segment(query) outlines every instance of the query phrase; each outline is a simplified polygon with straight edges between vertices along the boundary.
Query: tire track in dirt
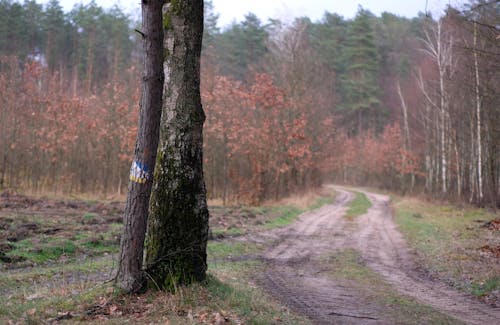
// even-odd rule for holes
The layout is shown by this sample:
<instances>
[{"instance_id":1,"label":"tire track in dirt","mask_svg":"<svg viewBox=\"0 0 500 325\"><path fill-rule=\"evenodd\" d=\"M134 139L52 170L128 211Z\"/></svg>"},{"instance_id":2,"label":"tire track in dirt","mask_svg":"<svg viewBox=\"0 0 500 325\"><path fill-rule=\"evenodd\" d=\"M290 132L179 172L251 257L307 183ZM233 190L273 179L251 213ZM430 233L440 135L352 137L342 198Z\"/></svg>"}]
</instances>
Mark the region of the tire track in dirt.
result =
<instances>
[{"instance_id":1,"label":"tire track in dirt","mask_svg":"<svg viewBox=\"0 0 500 325\"><path fill-rule=\"evenodd\" d=\"M366 262L367 266L382 275L384 279L400 292L416 299L460 320L470 324L500 324L500 309L491 307L474 300L442 283L424 278L416 271L417 267L413 261L408 246L392 219L391 212L389 205L390 199L386 196L362 191L368 198L372 204L367 214L360 216L357 220L359 231L354 235L357 239L357 246Z\"/></svg>"},{"instance_id":2,"label":"tire track in dirt","mask_svg":"<svg viewBox=\"0 0 500 325\"><path fill-rule=\"evenodd\" d=\"M344 218L347 204L354 198L352 193L338 188L338 194L334 203L301 215L298 220L287 228L276 230L274 234L277 244L266 251L261 258L268 264L266 271L259 281L264 288L297 312L308 317L316 324L383 324L387 322L378 306L369 301L359 292L354 288L346 284L332 281L327 275L323 275L324 268L312 259L330 251L335 247L344 247L350 239L345 234L352 231L353 225Z\"/></svg>"},{"instance_id":3,"label":"tire track in dirt","mask_svg":"<svg viewBox=\"0 0 500 325\"><path fill-rule=\"evenodd\" d=\"M347 205L353 197L352 193L340 187L334 187L339 194L334 203L301 215L297 221L288 227L257 235L254 240L273 239L276 244L264 252L261 257L266 264L266 270L258 280L262 286L277 298L297 312L308 317L316 324L386 324L391 323L388 313L381 305L365 297L366 293L361 292L349 282L326 276L324 267L317 261L322 255L351 248L359 250L366 265L379 274L400 293L410 296L451 316L470 324L498 324L500 317L499 310L482 304L442 284L422 278L417 271L406 243L392 220L388 197L367 192L364 192L373 205L366 214L351 222L344 217Z\"/></svg>"}]
</instances>

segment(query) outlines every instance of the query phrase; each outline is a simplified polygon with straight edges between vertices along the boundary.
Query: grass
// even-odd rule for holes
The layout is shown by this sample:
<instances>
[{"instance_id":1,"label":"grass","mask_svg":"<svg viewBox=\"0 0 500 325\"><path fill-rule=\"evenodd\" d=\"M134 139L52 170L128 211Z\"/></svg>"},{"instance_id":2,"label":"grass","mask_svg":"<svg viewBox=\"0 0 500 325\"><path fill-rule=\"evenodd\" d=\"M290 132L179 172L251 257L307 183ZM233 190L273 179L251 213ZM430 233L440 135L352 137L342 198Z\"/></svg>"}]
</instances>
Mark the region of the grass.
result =
<instances>
[{"instance_id":1,"label":"grass","mask_svg":"<svg viewBox=\"0 0 500 325\"><path fill-rule=\"evenodd\" d=\"M208 280L205 284L179 288L175 294L159 292L150 292L144 295L128 297L108 292L112 284L102 284L103 279L99 279L99 274L111 275L111 270L115 268L113 258L97 257L93 263L87 258L84 263L79 263L77 259L70 259L61 265L41 264L34 268L4 272L0 274L0 324L12 321L30 324L46 323L50 319L69 312L74 316L69 322L84 322L91 324L100 324L105 320L111 324L121 324L128 321L139 323L165 323L167 319L173 324L197 324L203 322L216 323L221 317L229 319L233 323L258 324L275 324L281 322L288 324L309 324L306 320L294 315L250 283L250 273L259 272L261 266L257 261L237 262L223 262L229 258L256 253L261 247L244 243L209 241L207 250L211 261ZM93 241L89 234L77 234L75 242L83 245L79 248L95 256L106 247L99 241ZM86 316L86 312L94 306L103 305L102 301L108 301L108 305L100 307L98 314L93 316ZM30 239L20 242L20 248L28 251L34 246ZM109 315L109 307L117 308L117 314ZM135 309L137 313L130 314Z\"/></svg>"},{"instance_id":2,"label":"grass","mask_svg":"<svg viewBox=\"0 0 500 325\"><path fill-rule=\"evenodd\" d=\"M492 292L492 291L497 290L500 288L500 276L495 276L485 280L484 282L477 282L473 283L471 287L472 289L472 294L479 297L485 296Z\"/></svg>"},{"instance_id":3,"label":"grass","mask_svg":"<svg viewBox=\"0 0 500 325\"><path fill-rule=\"evenodd\" d=\"M57 316L57 312L65 312L76 309L83 304L91 302L98 295L103 293L101 282L97 279L111 276L110 270L113 266L113 259L104 258L97 260L86 260L82 262L75 261L54 266L41 266L17 270L0 272L0 323L4 324L11 320L21 321L21 323L34 324L45 323L48 318Z\"/></svg>"},{"instance_id":4,"label":"grass","mask_svg":"<svg viewBox=\"0 0 500 325\"><path fill-rule=\"evenodd\" d=\"M173 324L217 323L219 317L226 318L232 323L257 324L310 324L307 320L296 316L252 284L251 274L262 272L262 265L256 260L235 261L234 257L254 255L262 249L262 245L231 241L210 241L207 248L209 259L209 276L206 283L178 288L175 294L160 292L149 292L143 295L123 296L112 290L112 284L102 282L110 277L116 266L116 258L109 254L118 251L118 239L122 225L114 223L105 223L106 215L83 211L57 211L46 215L12 215L16 227L28 222L37 224L38 228L28 234L27 238L11 243L15 248L6 254L13 256L22 256L35 267L7 270L8 265L0 263L0 267L6 267L0 274L0 323L18 322L29 324L47 323L50 319L69 312L73 317L69 322L101 323L105 320L110 324L121 324L127 321L139 323L164 323L168 320ZM289 205L239 208L228 214L230 219L234 219L238 222L213 230L215 235L236 236L246 233L247 229L239 224L252 223L256 229L279 227L291 223L302 211L319 207L332 201L332 193L328 196L316 196L312 199L308 199L306 208ZM99 310L96 315L87 316L86 312L97 306ZM57 228L61 230L46 235L45 231ZM117 308L116 313L109 313L111 307ZM222 214L227 213L229 208L223 208ZM269 219L273 220L268 224L264 221Z\"/></svg>"},{"instance_id":5,"label":"grass","mask_svg":"<svg viewBox=\"0 0 500 325\"><path fill-rule=\"evenodd\" d=\"M371 206L370 202L364 193L359 192L355 192L355 199L350 202L349 207L346 213L346 217L350 219L352 219L358 216L365 214Z\"/></svg>"},{"instance_id":6,"label":"grass","mask_svg":"<svg viewBox=\"0 0 500 325\"><path fill-rule=\"evenodd\" d=\"M99 215L95 213L88 212L83 215L83 220L86 222L91 222L93 221L99 217Z\"/></svg>"},{"instance_id":7,"label":"grass","mask_svg":"<svg viewBox=\"0 0 500 325\"><path fill-rule=\"evenodd\" d=\"M320 208L325 205L330 204L332 204L334 198L334 194L332 193L328 194L325 195L327 196L321 196L317 198L314 202L307 207L307 210L314 210Z\"/></svg>"},{"instance_id":8,"label":"grass","mask_svg":"<svg viewBox=\"0 0 500 325\"><path fill-rule=\"evenodd\" d=\"M397 198L394 204L395 218L400 230L407 239L411 247L417 252L420 263L434 275L457 287L475 295L488 298L494 291L500 289L500 269L493 255L481 252L480 248L485 246L500 247L500 238L497 231L489 230L481 225L499 216L484 209L468 207L462 208L446 205L438 205L416 199L406 198Z\"/></svg>"},{"instance_id":9,"label":"grass","mask_svg":"<svg viewBox=\"0 0 500 325\"><path fill-rule=\"evenodd\" d=\"M345 250L336 252L327 256L326 261L330 270L328 275L340 283L345 282L349 283L347 286L356 288L370 303L384 307L384 309L389 311L389 316L391 323L400 324L461 324L459 321L439 312L431 307L420 303L412 298L398 293L376 273L364 265L359 252L353 249L347 249Z\"/></svg>"},{"instance_id":10,"label":"grass","mask_svg":"<svg viewBox=\"0 0 500 325\"><path fill-rule=\"evenodd\" d=\"M33 232L29 233L27 238L16 241L7 242L13 249L7 252L6 256L25 265L43 265L57 262L62 257L69 259L75 259L82 255L89 255L93 256L117 252L118 248L118 240L122 227L120 224L96 224L91 226L85 225L80 222L78 217L68 217L63 226L61 221L48 219L44 222L40 218L36 217L27 218L25 217L17 219L14 215L13 218L18 225L22 225L33 220L37 220L38 228ZM55 228L61 230L54 233L45 234L46 231ZM0 268L6 264L0 261Z\"/></svg>"},{"instance_id":11,"label":"grass","mask_svg":"<svg viewBox=\"0 0 500 325\"><path fill-rule=\"evenodd\" d=\"M335 195L335 191L324 189L320 192L313 192L307 193L301 196L292 197L260 206L214 206L210 207L211 219L210 231L214 238L235 237L243 235L249 232L259 231L263 229L268 229L284 227L295 221L299 215L307 211L317 209L325 205L333 202Z\"/></svg>"},{"instance_id":12,"label":"grass","mask_svg":"<svg viewBox=\"0 0 500 325\"><path fill-rule=\"evenodd\" d=\"M251 283L249 279L251 274L261 271L262 265L256 261L210 264L207 280L203 283L185 287L178 287L174 293L152 291L141 295L120 295L113 288L111 283L104 283L97 281L90 275L87 280L65 282L58 279L61 269L54 267L41 267L24 272L10 272L0 274L0 283L2 290L0 297L0 323L19 322L27 324L35 324L48 323L50 319L69 313L72 317L70 323L83 322L90 324L100 324L105 321L110 324L121 324L125 322L140 323L158 323L185 324L216 323L226 319L231 323L258 324L310 324L307 320L293 314ZM108 259L103 259L94 265L88 263L67 265L66 272L85 271L90 273L113 267ZM53 281L42 280L52 278ZM5 292L6 287L11 288Z\"/></svg>"},{"instance_id":13,"label":"grass","mask_svg":"<svg viewBox=\"0 0 500 325\"><path fill-rule=\"evenodd\" d=\"M264 225L265 229L285 227L296 220L298 216L307 211L318 209L327 204L331 204L333 202L335 194L330 191L326 191L314 196L307 195L305 199L299 200L293 200L283 201L288 204L282 205L274 205L269 208L270 213L278 216L269 220Z\"/></svg>"},{"instance_id":14,"label":"grass","mask_svg":"<svg viewBox=\"0 0 500 325\"><path fill-rule=\"evenodd\" d=\"M14 249L7 254L7 256L17 256L31 261L38 264L56 260L63 255L72 256L77 252L77 248L74 242L62 239L54 239L47 237L43 243L35 245L31 239L27 239L13 243Z\"/></svg>"},{"instance_id":15,"label":"grass","mask_svg":"<svg viewBox=\"0 0 500 325\"><path fill-rule=\"evenodd\" d=\"M246 233L244 229L238 228L235 227L235 228L224 229L220 228L214 228L216 229L212 230L212 235L216 238L223 236L221 237L235 237L244 235Z\"/></svg>"},{"instance_id":16,"label":"grass","mask_svg":"<svg viewBox=\"0 0 500 325\"><path fill-rule=\"evenodd\" d=\"M239 256L253 254L259 251L259 247L255 244L252 244L244 242L227 242L209 241L207 245L207 253L209 258L216 260L222 259L226 259Z\"/></svg>"},{"instance_id":17,"label":"grass","mask_svg":"<svg viewBox=\"0 0 500 325\"><path fill-rule=\"evenodd\" d=\"M254 273L261 272L262 265L258 262L254 261L241 262L220 264L211 270L206 287L210 293L216 300L218 305L223 305L226 310L231 310L241 317L245 324L275 324L279 323L286 324L309 324L309 321L292 313L287 309L280 305L273 299L256 286L248 283L248 280L242 281L242 279L247 279Z\"/></svg>"},{"instance_id":18,"label":"grass","mask_svg":"<svg viewBox=\"0 0 500 325\"><path fill-rule=\"evenodd\" d=\"M263 225L266 229L283 227L288 225L295 221L297 217L306 211L295 206L275 206L270 209L272 213L278 215L277 217L269 220Z\"/></svg>"}]
</instances>

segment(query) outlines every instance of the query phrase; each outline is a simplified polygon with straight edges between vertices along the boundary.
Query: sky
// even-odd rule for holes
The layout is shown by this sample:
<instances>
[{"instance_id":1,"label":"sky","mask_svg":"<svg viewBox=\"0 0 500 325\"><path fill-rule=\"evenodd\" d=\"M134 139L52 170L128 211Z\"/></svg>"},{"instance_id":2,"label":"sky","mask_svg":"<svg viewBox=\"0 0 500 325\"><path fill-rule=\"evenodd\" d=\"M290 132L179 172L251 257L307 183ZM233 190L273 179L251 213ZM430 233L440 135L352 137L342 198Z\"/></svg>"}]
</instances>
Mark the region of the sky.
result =
<instances>
[{"instance_id":1,"label":"sky","mask_svg":"<svg viewBox=\"0 0 500 325\"><path fill-rule=\"evenodd\" d=\"M458 5L464 2L463 0L345 0L231 0L213 0L215 11L220 14L219 19L219 27L228 26L232 21L241 21L246 13L253 12L264 22L269 18L277 18L283 21L289 21L298 16L308 16L314 21L321 19L325 11L339 14L347 18L352 18L355 14L359 5L377 15L385 11L410 18L416 16L420 12L430 11L435 17L439 16L447 4ZM140 0L94 0L98 5L108 8L118 3L122 9L136 17L140 17ZM91 0L59 0L64 9L69 12L75 3L87 4ZM37 0L46 4L49 0Z\"/></svg>"}]
</instances>

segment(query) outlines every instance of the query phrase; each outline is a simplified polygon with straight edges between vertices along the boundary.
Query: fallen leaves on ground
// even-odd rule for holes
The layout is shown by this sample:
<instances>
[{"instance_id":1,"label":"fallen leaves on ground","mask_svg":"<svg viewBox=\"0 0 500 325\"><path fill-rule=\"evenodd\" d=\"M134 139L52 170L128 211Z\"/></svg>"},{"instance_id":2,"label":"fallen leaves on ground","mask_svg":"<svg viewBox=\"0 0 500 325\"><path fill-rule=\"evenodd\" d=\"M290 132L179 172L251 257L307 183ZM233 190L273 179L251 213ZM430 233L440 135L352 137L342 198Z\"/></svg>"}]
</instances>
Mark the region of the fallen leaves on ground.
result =
<instances>
[{"instance_id":1,"label":"fallen leaves on ground","mask_svg":"<svg viewBox=\"0 0 500 325\"><path fill-rule=\"evenodd\" d=\"M484 227L490 230L496 231L500 231L500 218L497 218L485 223L483 226Z\"/></svg>"},{"instance_id":2,"label":"fallen leaves on ground","mask_svg":"<svg viewBox=\"0 0 500 325\"><path fill-rule=\"evenodd\" d=\"M500 258L500 245L495 246L485 245L479 248L479 249L481 253L489 255L492 255L497 258Z\"/></svg>"}]
</instances>

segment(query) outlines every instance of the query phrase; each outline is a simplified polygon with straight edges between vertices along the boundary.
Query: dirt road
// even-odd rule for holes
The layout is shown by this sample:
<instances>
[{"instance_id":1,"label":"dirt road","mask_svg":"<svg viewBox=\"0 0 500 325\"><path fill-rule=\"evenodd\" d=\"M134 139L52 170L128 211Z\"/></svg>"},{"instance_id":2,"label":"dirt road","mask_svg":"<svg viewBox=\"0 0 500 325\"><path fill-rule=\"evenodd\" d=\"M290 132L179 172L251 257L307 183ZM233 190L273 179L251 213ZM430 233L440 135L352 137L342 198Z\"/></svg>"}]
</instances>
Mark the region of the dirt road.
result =
<instances>
[{"instance_id":1,"label":"dirt road","mask_svg":"<svg viewBox=\"0 0 500 325\"><path fill-rule=\"evenodd\" d=\"M266 271L259 281L273 295L297 312L307 316L316 324L387 324L395 322L394 314L386 304L381 303L358 283L330 275L334 272L328 264L322 262L331 254L348 250L355 251L360 254L362 266L369 268L377 274L398 294L411 297L421 303L468 324L500 324L500 311L473 300L443 284L425 278L417 271L410 252L402 236L398 231L392 219L388 197L381 195L365 192L372 205L368 212L352 221L344 217L347 205L353 197L352 193L342 188L335 187L339 194L334 203L304 214L291 226L263 235L274 239L275 245L263 253L262 258L266 263Z\"/></svg>"}]
</instances>

